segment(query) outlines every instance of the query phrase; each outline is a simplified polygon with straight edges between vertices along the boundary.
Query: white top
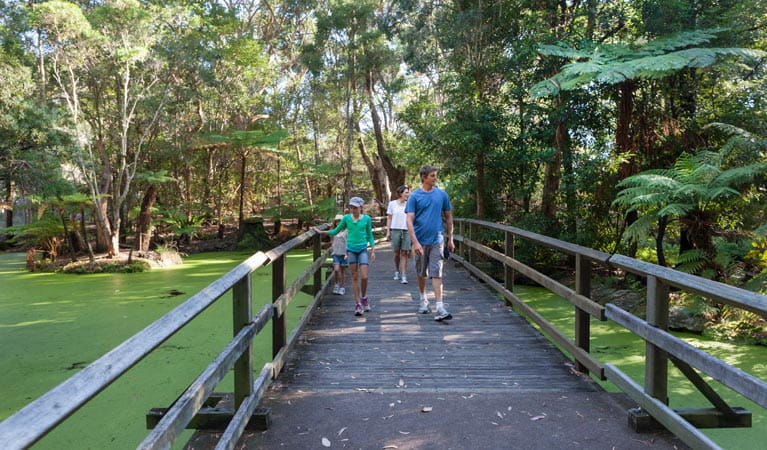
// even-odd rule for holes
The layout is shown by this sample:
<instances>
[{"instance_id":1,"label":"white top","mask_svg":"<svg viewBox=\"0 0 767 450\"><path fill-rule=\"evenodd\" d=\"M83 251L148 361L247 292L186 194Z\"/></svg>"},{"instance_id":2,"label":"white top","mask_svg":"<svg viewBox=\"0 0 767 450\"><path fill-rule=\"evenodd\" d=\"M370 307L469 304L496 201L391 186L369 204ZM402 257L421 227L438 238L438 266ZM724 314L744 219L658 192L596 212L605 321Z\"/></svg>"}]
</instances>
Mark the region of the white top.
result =
<instances>
[{"instance_id":1,"label":"white top","mask_svg":"<svg viewBox=\"0 0 767 450\"><path fill-rule=\"evenodd\" d=\"M332 244L332 255L346 255L347 253L346 247L347 239L347 230L345 229L333 237Z\"/></svg>"},{"instance_id":2,"label":"white top","mask_svg":"<svg viewBox=\"0 0 767 450\"><path fill-rule=\"evenodd\" d=\"M389 202L387 210L387 215L392 215L391 225L391 229L398 229L405 230L407 229L405 209L406 203L401 203L397 200L393 200Z\"/></svg>"}]
</instances>

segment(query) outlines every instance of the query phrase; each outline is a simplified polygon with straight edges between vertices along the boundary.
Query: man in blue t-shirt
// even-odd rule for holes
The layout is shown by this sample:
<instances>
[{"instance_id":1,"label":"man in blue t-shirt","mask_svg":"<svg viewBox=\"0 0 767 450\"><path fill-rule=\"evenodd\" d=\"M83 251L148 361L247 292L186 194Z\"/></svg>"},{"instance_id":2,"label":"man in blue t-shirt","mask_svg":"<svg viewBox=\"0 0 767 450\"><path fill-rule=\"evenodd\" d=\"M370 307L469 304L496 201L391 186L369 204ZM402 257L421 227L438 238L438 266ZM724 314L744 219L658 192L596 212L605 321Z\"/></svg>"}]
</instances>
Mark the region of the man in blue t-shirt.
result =
<instances>
[{"instance_id":1,"label":"man in blue t-shirt","mask_svg":"<svg viewBox=\"0 0 767 450\"><path fill-rule=\"evenodd\" d=\"M432 281L432 287L436 303L436 311L435 320L440 321L452 319L452 315L444 308L442 280L443 258L443 248L446 243L448 249L452 252L455 248L453 240L453 231L452 208L448 195L442 190L436 187L437 177L437 168L430 166L422 166L419 171L421 182L421 187L412 193L408 199L405 210L407 217L407 227L412 243L412 247L415 253L417 278L420 295L420 304L418 312L424 314L431 312L428 299L425 292L427 275ZM447 243L443 230L443 215L445 220L447 235Z\"/></svg>"}]
</instances>

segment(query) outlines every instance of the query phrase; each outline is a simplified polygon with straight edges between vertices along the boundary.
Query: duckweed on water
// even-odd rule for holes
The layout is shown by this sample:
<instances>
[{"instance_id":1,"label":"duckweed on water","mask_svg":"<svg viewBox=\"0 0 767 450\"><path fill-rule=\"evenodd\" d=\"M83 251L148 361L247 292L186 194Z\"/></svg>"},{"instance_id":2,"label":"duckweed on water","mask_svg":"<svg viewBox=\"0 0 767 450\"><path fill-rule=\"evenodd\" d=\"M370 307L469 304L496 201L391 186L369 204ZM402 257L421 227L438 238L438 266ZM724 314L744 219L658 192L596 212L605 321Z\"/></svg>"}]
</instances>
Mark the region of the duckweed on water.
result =
<instances>
[{"instance_id":1,"label":"duckweed on water","mask_svg":"<svg viewBox=\"0 0 767 450\"><path fill-rule=\"evenodd\" d=\"M69 377L160 317L250 256L247 252L222 252L190 255L183 265L141 273L90 274L30 273L26 272L24 254L0 254L0 371L3 381L0 385L0 421ZM232 337L231 295L225 295L37 444L34 448L123 449L135 448L147 434L144 417L149 408L169 406L219 353ZM254 313L271 299L271 270L265 267L255 272L253 277ZM255 366L258 372L266 360L271 360L271 331L268 325L256 339L254 344ZM287 280L293 280L310 263L311 251L289 253ZM300 293L290 306L287 316L289 330L293 327L312 297ZM233 390L229 376L215 390L224 392ZM192 433L188 431L177 441L183 443Z\"/></svg>"}]
</instances>

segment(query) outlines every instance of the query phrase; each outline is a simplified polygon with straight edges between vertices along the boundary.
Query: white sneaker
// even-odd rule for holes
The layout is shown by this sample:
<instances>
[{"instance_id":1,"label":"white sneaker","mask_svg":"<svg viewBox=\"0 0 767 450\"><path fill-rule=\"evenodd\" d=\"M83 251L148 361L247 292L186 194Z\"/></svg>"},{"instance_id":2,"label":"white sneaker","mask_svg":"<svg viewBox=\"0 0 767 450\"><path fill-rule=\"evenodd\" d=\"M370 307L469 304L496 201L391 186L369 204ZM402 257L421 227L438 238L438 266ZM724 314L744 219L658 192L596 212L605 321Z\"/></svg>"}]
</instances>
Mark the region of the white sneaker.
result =
<instances>
[{"instance_id":1,"label":"white sneaker","mask_svg":"<svg viewBox=\"0 0 767 450\"><path fill-rule=\"evenodd\" d=\"M335 284L332 290L332 293L336 295L340 294L339 293L340 287L338 284Z\"/></svg>"},{"instance_id":2,"label":"white sneaker","mask_svg":"<svg viewBox=\"0 0 767 450\"><path fill-rule=\"evenodd\" d=\"M400 278L400 273L399 271L395 271L394 273L393 280L399 280Z\"/></svg>"},{"instance_id":3,"label":"white sneaker","mask_svg":"<svg viewBox=\"0 0 767 450\"><path fill-rule=\"evenodd\" d=\"M434 318L434 320L439 322L452 319L452 314L451 314L443 307L437 309L437 312Z\"/></svg>"},{"instance_id":4,"label":"white sneaker","mask_svg":"<svg viewBox=\"0 0 767 450\"><path fill-rule=\"evenodd\" d=\"M430 308L428 300L422 300L418 309L418 313L421 314L427 314L431 313L431 308Z\"/></svg>"},{"instance_id":5,"label":"white sneaker","mask_svg":"<svg viewBox=\"0 0 767 450\"><path fill-rule=\"evenodd\" d=\"M345 295L345 291L346 292L344 287L339 287L338 292L339 295Z\"/></svg>"},{"instance_id":6,"label":"white sneaker","mask_svg":"<svg viewBox=\"0 0 767 450\"><path fill-rule=\"evenodd\" d=\"M404 274L401 278L401 284L408 284L408 281L406 276Z\"/></svg>"}]
</instances>

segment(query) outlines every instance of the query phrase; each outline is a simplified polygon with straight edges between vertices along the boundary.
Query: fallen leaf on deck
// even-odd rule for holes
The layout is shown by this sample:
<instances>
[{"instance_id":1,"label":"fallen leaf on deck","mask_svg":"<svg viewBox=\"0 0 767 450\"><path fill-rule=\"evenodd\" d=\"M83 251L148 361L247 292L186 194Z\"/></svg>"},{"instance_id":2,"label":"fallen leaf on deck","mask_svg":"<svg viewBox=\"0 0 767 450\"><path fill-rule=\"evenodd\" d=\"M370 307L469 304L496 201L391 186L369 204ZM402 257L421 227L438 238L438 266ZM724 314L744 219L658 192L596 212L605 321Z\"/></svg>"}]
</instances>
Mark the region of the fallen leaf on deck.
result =
<instances>
[{"instance_id":1,"label":"fallen leaf on deck","mask_svg":"<svg viewBox=\"0 0 767 450\"><path fill-rule=\"evenodd\" d=\"M407 435L411 433L410 432L402 431L398 431L399 433L403 435Z\"/></svg>"},{"instance_id":2,"label":"fallen leaf on deck","mask_svg":"<svg viewBox=\"0 0 767 450\"><path fill-rule=\"evenodd\" d=\"M338 431L337 435L341 436L340 435L347 429L347 427L343 427L342 429Z\"/></svg>"},{"instance_id":3,"label":"fallen leaf on deck","mask_svg":"<svg viewBox=\"0 0 767 450\"><path fill-rule=\"evenodd\" d=\"M503 414L499 411L497 411L496 414L499 418L504 418Z\"/></svg>"},{"instance_id":4,"label":"fallen leaf on deck","mask_svg":"<svg viewBox=\"0 0 767 450\"><path fill-rule=\"evenodd\" d=\"M422 408L422 412L430 412L434 409L430 406L426 406Z\"/></svg>"},{"instance_id":5,"label":"fallen leaf on deck","mask_svg":"<svg viewBox=\"0 0 767 450\"><path fill-rule=\"evenodd\" d=\"M322 445L325 447L329 447L331 446L331 442L325 437L323 437L322 440Z\"/></svg>"},{"instance_id":6,"label":"fallen leaf on deck","mask_svg":"<svg viewBox=\"0 0 767 450\"><path fill-rule=\"evenodd\" d=\"M495 422L492 422L490 423L496 426L500 425L499 424Z\"/></svg>"},{"instance_id":7,"label":"fallen leaf on deck","mask_svg":"<svg viewBox=\"0 0 767 450\"><path fill-rule=\"evenodd\" d=\"M398 449L398 447L394 445L389 445L382 448L385 450L386 449Z\"/></svg>"},{"instance_id":8,"label":"fallen leaf on deck","mask_svg":"<svg viewBox=\"0 0 767 450\"><path fill-rule=\"evenodd\" d=\"M404 380L402 379L400 379L398 385L398 386L403 387L405 384Z\"/></svg>"},{"instance_id":9,"label":"fallen leaf on deck","mask_svg":"<svg viewBox=\"0 0 767 450\"><path fill-rule=\"evenodd\" d=\"M534 421L540 420L545 418L545 415L541 415L533 417L529 420Z\"/></svg>"}]
</instances>

